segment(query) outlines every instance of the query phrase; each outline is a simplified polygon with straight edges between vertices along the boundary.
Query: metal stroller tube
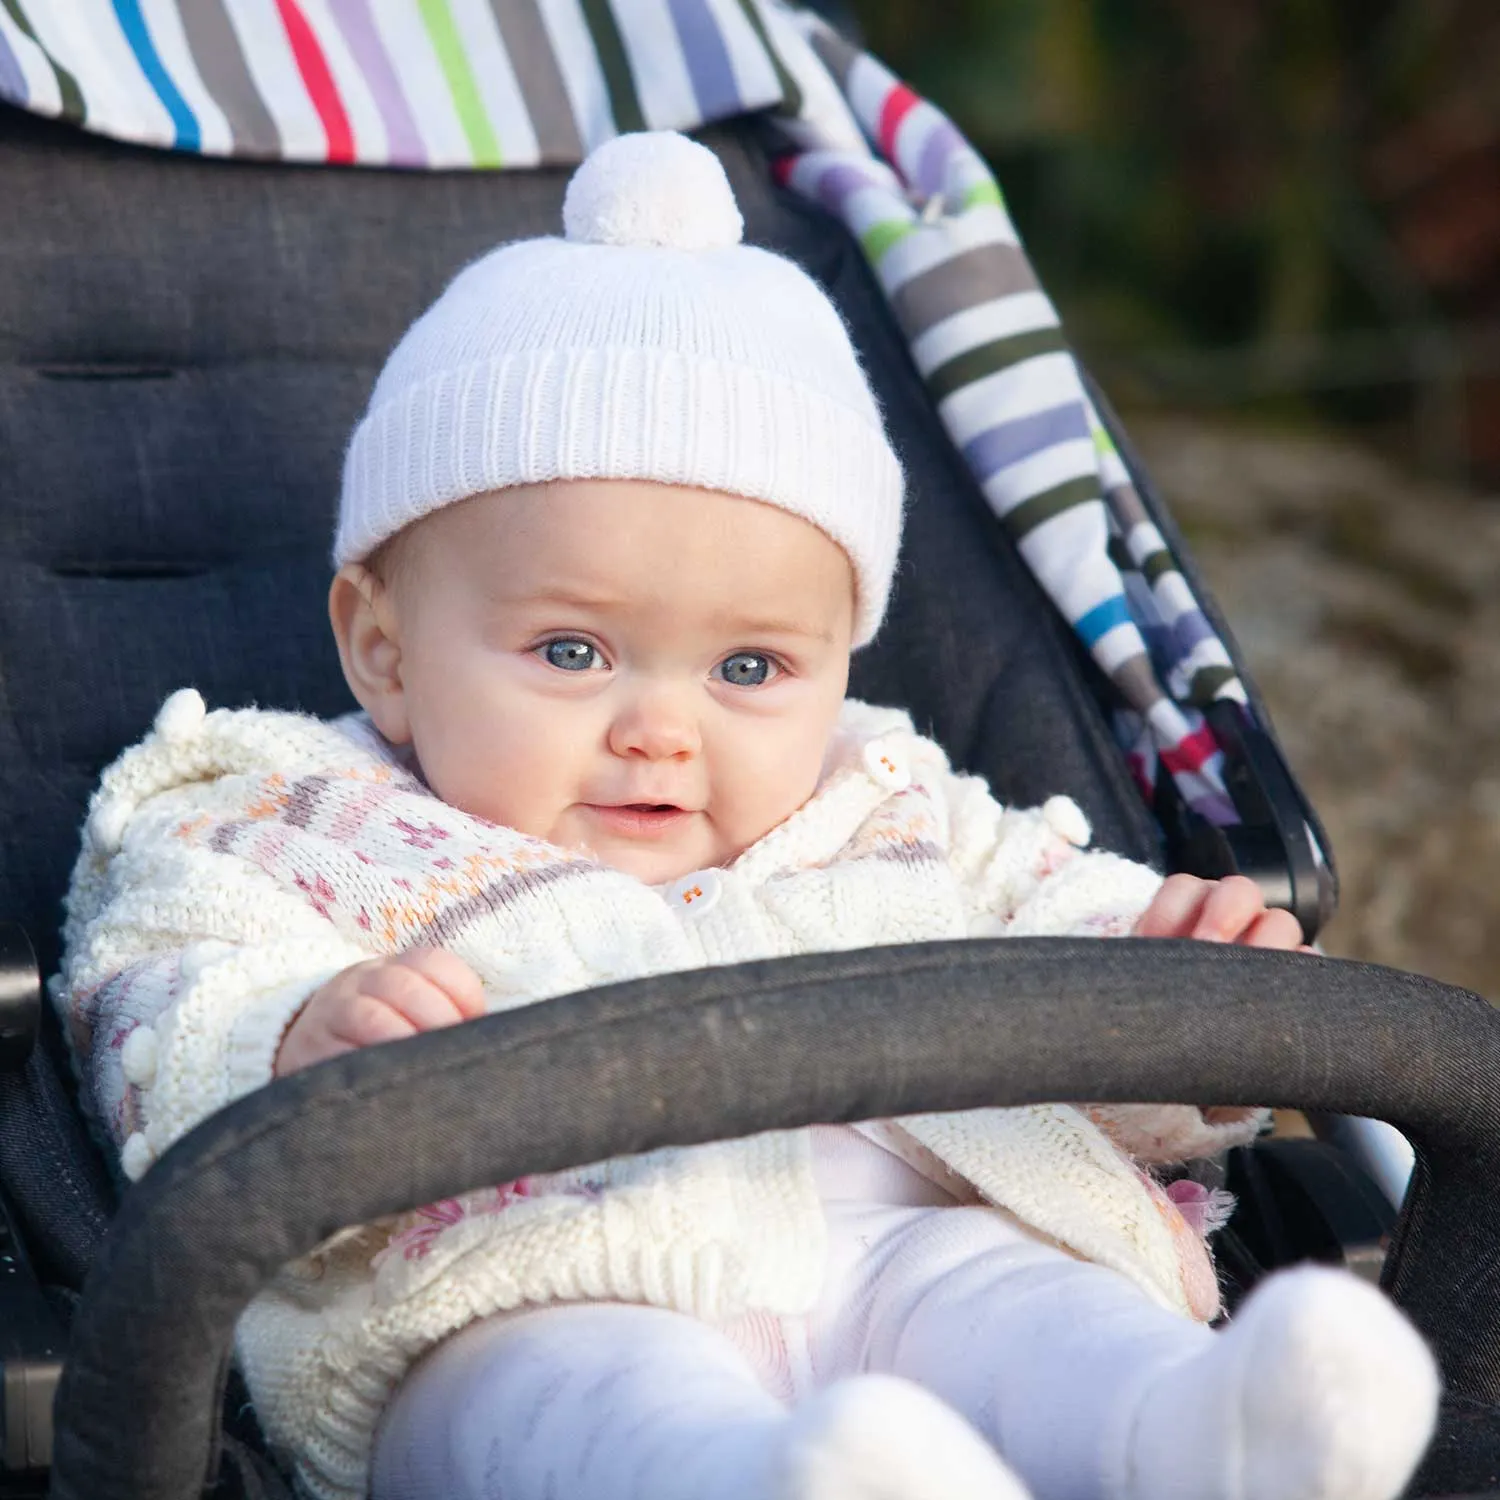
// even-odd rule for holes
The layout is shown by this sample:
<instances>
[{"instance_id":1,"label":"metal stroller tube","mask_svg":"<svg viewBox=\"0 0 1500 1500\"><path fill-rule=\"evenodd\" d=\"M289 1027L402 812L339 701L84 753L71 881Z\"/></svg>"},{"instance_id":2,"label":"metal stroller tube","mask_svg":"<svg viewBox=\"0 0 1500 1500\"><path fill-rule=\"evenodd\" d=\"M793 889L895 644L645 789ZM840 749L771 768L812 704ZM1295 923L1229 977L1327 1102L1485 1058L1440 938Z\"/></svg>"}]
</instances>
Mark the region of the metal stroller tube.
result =
<instances>
[{"instance_id":1,"label":"metal stroller tube","mask_svg":"<svg viewBox=\"0 0 1500 1500\"><path fill-rule=\"evenodd\" d=\"M1451 1394L1489 1408L1500 1404L1500 1025L1500 1016L1474 994L1396 971L1299 955L1181 942L1016 939L871 949L680 973L581 993L338 1059L246 1097L190 1133L128 1193L79 1306L56 1412L53 1500L191 1500L208 1480L235 1318L278 1268L341 1227L488 1184L626 1153L810 1123L1061 1099L1279 1104L1383 1118L1400 1127L1417 1148L1417 1167L1385 1275L1388 1287L1437 1349Z\"/></svg>"}]
</instances>

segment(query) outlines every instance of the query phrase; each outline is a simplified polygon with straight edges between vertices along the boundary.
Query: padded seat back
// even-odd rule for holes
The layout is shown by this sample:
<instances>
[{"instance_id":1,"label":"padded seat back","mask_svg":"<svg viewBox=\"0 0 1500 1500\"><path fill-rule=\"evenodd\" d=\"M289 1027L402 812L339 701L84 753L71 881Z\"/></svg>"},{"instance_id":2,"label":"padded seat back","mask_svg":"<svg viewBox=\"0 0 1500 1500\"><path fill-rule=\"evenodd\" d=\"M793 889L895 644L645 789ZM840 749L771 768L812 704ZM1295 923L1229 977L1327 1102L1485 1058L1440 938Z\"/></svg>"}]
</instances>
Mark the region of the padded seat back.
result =
<instances>
[{"instance_id":1,"label":"padded seat back","mask_svg":"<svg viewBox=\"0 0 1500 1500\"><path fill-rule=\"evenodd\" d=\"M557 231L566 172L411 174L228 163L126 148L3 108L0 126L0 542L0 814L6 834L0 912L24 920L52 966L58 908L87 794L103 765L142 733L167 692L193 683L214 706L258 703L331 715L351 706L323 614L342 447L389 347L462 264L504 239ZM929 408L878 290L843 228L771 185L749 120L711 131L745 213L748 238L799 258L833 293L854 331L912 477L912 518L892 616L881 641L857 662L858 691L909 705L963 763L983 769L1003 795L1029 800L1069 789L1088 806L1106 842L1149 857L1152 834L1079 674L1079 655L985 511Z\"/></svg>"},{"instance_id":2,"label":"padded seat back","mask_svg":"<svg viewBox=\"0 0 1500 1500\"><path fill-rule=\"evenodd\" d=\"M165 695L190 683L214 706L259 704L333 715L350 707L324 613L342 449L387 351L462 265L502 240L558 231L567 171L417 174L234 163L128 148L0 106L0 828L0 915L26 923L48 973L57 965L60 906L87 798L104 764L144 732ZM798 259L831 293L850 325L908 471L910 515L892 612L880 640L855 661L854 692L907 706L963 766L984 772L1001 798L1029 803L1066 791L1082 803L1103 845L1153 860L1156 833L1114 747L1089 683L1094 671L1003 537L941 429L865 260L839 224L772 184L752 119L704 133L723 160L744 214L747 238ZM40 1176L22 1192L32 1222L70 1209ZM74 1146L57 1136L56 1099L30 1127L61 1161ZM69 1225L74 1247L58 1261L75 1269L86 1257Z\"/></svg>"}]
</instances>

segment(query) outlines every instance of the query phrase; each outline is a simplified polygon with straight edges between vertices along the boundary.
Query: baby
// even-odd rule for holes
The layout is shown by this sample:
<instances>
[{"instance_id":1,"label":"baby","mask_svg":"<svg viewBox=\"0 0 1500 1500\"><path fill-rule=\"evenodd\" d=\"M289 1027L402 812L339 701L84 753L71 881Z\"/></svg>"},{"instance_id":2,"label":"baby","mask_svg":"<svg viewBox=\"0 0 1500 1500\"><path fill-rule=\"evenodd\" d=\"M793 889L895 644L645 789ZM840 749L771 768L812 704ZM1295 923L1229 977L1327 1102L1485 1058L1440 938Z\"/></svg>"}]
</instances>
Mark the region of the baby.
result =
<instances>
[{"instance_id":1,"label":"baby","mask_svg":"<svg viewBox=\"0 0 1500 1500\"><path fill-rule=\"evenodd\" d=\"M365 713L332 724L261 711L207 713L194 692L173 695L148 739L108 771L94 802L71 895L60 998L86 1093L133 1179L194 1122L253 1086L345 1052L616 979L773 955L982 934L1148 934L1295 948L1299 929L1244 880L1169 879L1086 846L1087 824L1065 797L1029 813L1002 808L899 714L846 700L849 658L880 626L899 548L902 477L842 324L820 291L796 266L745 245L729 184L711 153L675 135L635 135L602 146L575 175L565 205L567 237L507 244L462 273L390 356L347 457L330 610L346 680ZM533 1177L343 1234L285 1273L244 1315L237 1349L263 1424L309 1495L354 1500L999 1500L1003 1497L1382 1500L1400 1492L1432 1431L1437 1379L1425 1345L1378 1293L1343 1273L1304 1269L1272 1280L1221 1335L1203 1205L1165 1193L1146 1169L1247 1141L1263 1123L1255 1109L1052 1105L786 1132Z\"/></svg>"}]
</instances>

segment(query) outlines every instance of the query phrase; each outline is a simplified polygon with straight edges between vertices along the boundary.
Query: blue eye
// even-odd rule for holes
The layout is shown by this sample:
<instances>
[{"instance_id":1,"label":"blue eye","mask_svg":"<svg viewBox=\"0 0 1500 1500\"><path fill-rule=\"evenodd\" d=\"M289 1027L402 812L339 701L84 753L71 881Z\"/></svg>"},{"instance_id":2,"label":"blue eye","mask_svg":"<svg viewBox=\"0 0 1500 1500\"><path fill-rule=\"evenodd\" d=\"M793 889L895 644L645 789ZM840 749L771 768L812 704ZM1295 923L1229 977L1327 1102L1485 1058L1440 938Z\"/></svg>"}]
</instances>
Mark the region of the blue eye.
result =
<instances>
[{"instance_id":1,"label":"blue eye","mask_svg":"<svg viewBox=\"0 0 1500 1500\"><path fill-rule=\"evenodd\" d=\"M603 663L596 647L584 640L565 638L548 642L540 648L549 664L562 670L575 672L592 670Z\"/></svg>"},{"instance_id":2,"label":"blue eye","mask_svg":"<svg viewBox=\"0 0 1500 1500\"><path fill-rule=\"evenodd\" d=\"M738 652L727 657L715 668L716 674L725 682L735 686L750 687L760 686L767 682L777 669L774 662L763 654L751 652Z\"/></svg>"}]
</instances>

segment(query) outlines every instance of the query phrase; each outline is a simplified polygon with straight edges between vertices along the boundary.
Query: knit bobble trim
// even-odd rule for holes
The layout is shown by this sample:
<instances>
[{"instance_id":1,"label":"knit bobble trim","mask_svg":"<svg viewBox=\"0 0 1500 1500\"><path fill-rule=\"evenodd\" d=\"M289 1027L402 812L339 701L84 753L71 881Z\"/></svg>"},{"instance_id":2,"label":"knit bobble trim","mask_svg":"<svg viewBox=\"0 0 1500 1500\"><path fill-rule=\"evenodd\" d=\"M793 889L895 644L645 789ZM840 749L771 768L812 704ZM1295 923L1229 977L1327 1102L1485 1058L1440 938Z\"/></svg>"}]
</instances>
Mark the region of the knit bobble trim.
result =
<instances>
[{"instance_id":1,"label":"knit bobble trim","mask_svg":"<svg viewBox=\"0 0 1500 1500\"><path fill-rule=\"evenodd\" d=\"M132 1182L139 1181L155 1160L155 1153L144 1134L137 1132L126 1139L121 1152L121 1166L126 1178Z\"/></svg>"},{"instance_id":2,"label":"knit bobble trim","mask_svg":"<svg viewBox=\"0 0 1500 1500\"><path fill-rule=\"evenodd\" d=\"M714 152L673 131L627 133L597 148L576 171L566 190L563 212L565 235L571 241L602 245L656 247L695 251L731 248L742 241L743 221L724 170Z\"/></svg>"},{"instance_id":3,"label":"knit bobble trim","mask_svg":"<svg viewBox=\"0 0 1500 1500\"><path fill-rule=\"evenodd\" d=\"M122 1071L128 1083L144 1088L149 1087L155 1080L159 1057L159 1042L156 1032L150 1026L142 1025L131 1032L122 1046L120 1059Z\"/></svg>"},{"instance_id":4,"label":"knit bobble trim","mask_svg":"<svg viewBox=\"0 0 1500 1500\"><path fill-rule=\"evenodd\" d=\"M206 717L206 707L200 692L191 688L184 688L173 693L165 700L155 720L154 729L167 743L180 744L192 739L200 730Z\"/></svg>"},{"instance_id":5,"label":"knit bobble trim","mask_svg":"<svg viewBox=\"0 0 1500 1500\"><path fill-rule=\"evenodd\" d=\"M1080 848L1087 846L1091 838L1091 828L1085 815L1073 799L1062 795L1050 797L1042 806L1042 815L1052 831L1069 843Z\"/></svg>"},{"instance_id":6,"label":"knit bobble trim","mask_svg":"<svg viewBox=\"0 0 1500 1500\"><path fill-rule=\"evenodd\" d=\"M120 797L105 797L99 801L87 819L86 832L89 840L96 850L106 855L113 855L119 852L132 811L127 801Z\"/></svg>"}]
</instances>

